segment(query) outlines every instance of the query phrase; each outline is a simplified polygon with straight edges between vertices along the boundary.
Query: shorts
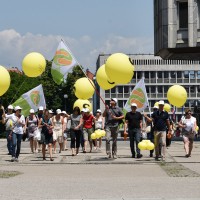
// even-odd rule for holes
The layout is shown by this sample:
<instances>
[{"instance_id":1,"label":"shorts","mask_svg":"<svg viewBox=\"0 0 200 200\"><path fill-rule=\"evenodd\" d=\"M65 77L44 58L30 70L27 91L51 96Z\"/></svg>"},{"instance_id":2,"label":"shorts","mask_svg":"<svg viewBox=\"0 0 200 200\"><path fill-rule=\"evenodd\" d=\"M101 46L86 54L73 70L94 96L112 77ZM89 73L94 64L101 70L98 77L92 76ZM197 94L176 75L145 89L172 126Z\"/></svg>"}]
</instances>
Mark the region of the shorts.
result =
<instances>
[{"instance_id":1,"label":"shorts","mask_svg":"<svg viewBox=\"0 0 200 200\"><path fill-rule=\"evenodd\" d=\"M91 136L91 135L93 132L93 128L86 129L88 128L83 128L83 135L84 141L92 141Z\"/></svg>"}]
</instances>

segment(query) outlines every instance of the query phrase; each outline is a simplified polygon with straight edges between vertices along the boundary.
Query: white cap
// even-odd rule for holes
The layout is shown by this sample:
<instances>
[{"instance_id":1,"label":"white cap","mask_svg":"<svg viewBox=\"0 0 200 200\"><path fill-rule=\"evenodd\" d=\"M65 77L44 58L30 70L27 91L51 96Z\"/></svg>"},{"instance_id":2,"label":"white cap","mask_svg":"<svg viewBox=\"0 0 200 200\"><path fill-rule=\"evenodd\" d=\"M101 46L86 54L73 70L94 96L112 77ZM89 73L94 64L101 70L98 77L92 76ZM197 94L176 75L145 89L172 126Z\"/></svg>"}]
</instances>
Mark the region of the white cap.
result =
<instances>
[{"instance_id":1,"label":"white cap","mask_svg":"<svg viewBox=\"0 0 200 200\"><path fill-rule=\"evenodd\" d=\"M51 110L49 110L49 114L53 114L53 111Z\"/></svg>"},{"instance_id":2,"label":"white cap","mask_svg":"<svg viewBox=\"0 0 200 200\"><path fill-rule=\"evenodd\" d=\"M117 104L118 101L117 98L111 98L112 102L113 101Z\"/></svg>"},{"instance_id":3,"label":"white cap","mask_svg":"<svg viewBox=\"0 0 200 200\"><path fill-rule=\"evenodd\" d=\"M101 113L101 110L100 109L97 109L96 113L97 112Z\"/></svg>"},{"instance_id":4,"label":"white cap","mask_svg":"<svg viewBox=\"0 0 200 200\"><path fill-rule=\"evenodd\" d=\"M154 109L158 109L158 106L154 105L153 109L154 107Z\"/></svg>"},{"instance_id":5,"label":"white cap","mask_svg":"<svg viewBox=\"0 0 200 200\"><path fill-rule=\"evenodd\" d=\"M137 104L136 103L132 103L131 106L132 107L137 107Z\"/></svg>"},{"instance_id":6,"label":"white cap","mask_svg":"<svg viewBox=\"0 0 200 200\"><path fill-rule=\"evenodd\" d=\"M23 109L19 106L16 106L15 109L15 111L20 110L21 110Z\"/></svg>"},{"instance_id":7,"label":"white cap","mask_svg":"<svg viewBox=\"0 0 200 200\"><path fill-rule=\"evenodd\" d=\"M9 104L8 109L13 109L13 107L14 106L10 105Z\"/></svg>"},{"instance_id":8,"label":"white cap","mask_svg":"<svg viewBox=\"0 0 200 200\"><path fill-rule=\"evenodd\" d=\"M59 109L57 109L56 112L57 114L61 114L61 110Z\"/></svg>"},{"instance_id":9,"label":"white cap","mask_svg":"<svg viewBox=\"0 0 200 200\"><path fill-rule=\"evenodd\" d=\"M31 113L35 113L34 109L30 109L29 113L30 112Z\"/></svg>"},{"instance_id":10,"label":"white cap","mask_svg":"<svg viewBox=\"0 0 200 200\"><path fill-rule=\"evenodd\" d=\"M81 112L85 112L85 108L82 108Z\"/></svg>"},{"instance_id":11,"label":"white cap","mask_svg":"<svg viewBox=\"0 0 200 200\"><path fill-rule=\"evenodd\" d=\"M164 105L164 101L162 100L161 100L157 103L160 105Z\"/></svg>"},{"instance_id":12,"label":"white cap","mask_svg":"<svg viewBox=\"0 0 200 200\"><path fill-rule=\"evenodd\" d=\"M89 108L85 108L84 111L85 112L90 112Z\"/></svg>"},{"instance_id":13,"label":"white cap","mask_svg":"<svg viewBox=\"0 0 200 200\"><path fill-rule=\"evenodd\" d=\"M39 109L39 111L43 111L44 110L43 106L40 106Z\"/></svg>"},{"instance_id":14,"label":"white cap","mask_svg":"<svg viewBox=\"0 0 200 200\"><path fill-rule=\"evenodd\" d=\"M61 113L66 115L67 114L66 111L62 111Z\"/></svg>"}]
</instances>

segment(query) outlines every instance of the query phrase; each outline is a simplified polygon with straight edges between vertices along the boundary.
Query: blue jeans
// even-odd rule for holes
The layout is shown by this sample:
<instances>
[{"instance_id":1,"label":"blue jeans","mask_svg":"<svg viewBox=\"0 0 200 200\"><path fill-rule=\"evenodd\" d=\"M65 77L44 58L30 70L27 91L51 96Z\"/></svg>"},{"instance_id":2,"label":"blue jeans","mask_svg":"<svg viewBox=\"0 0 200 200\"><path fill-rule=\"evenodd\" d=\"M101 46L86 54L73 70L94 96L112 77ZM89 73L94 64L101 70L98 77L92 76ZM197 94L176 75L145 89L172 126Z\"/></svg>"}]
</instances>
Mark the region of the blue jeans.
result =
<instances>
[{"instance_id":1,"label":"blue jeans","mask_svg":"<svg viewBox=\"0 0 200 200\"><path fill-rule=\"evenodd\" d=\"M140 149L138 147L138 143L140 142L141 134L141 129L139 128L132 128L134 129L129 129L128 131L130 142L130 146L132 155L136 156L135 155L135 142L136 144L136 150L138 156L140 153Z\"/></svg>"},{"instance_id":2,"label":"blue jeans","mask_svg":"<svg viewBox=\"0 0 200 200\"><path fill-rule=\"evenodd\" d=\"M6 130L7 146L7 147L9 154L12 154L12 140L9 136L9 135L11 131L12 130Z\"/></svg>"},{"instance_id":3,"label":"blue jeans","mask_svg":"<svg viewBox=\"0 0 200 200\"><path fill-rule=\"evenodd\" d=\"M17 134L13 132L12 135L12 157L18 158L20 153L21 146L21 142L23 134Z\"/></svg>"}]
</instances>

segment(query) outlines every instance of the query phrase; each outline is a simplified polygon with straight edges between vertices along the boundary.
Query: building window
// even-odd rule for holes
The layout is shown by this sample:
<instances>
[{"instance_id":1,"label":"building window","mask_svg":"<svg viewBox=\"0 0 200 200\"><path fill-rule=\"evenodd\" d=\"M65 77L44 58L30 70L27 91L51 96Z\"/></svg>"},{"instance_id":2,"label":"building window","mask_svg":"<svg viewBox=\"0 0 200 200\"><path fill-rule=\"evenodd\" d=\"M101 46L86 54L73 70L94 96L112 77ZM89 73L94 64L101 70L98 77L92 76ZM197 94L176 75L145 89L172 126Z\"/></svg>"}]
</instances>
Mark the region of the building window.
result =
<instances>
[{"instance_id":1,"label":"building window","mask_svg":"<svg viewBox=\"0 0 200 200\"><path fill-rule=\"evenodd\" d=\"M108 94L110 93L110 90L105 90L105 93Z\"/></svg>"},{"instance_id":2,"label":"building window","mask_svg":"<svg viewBox=\"0 0 200 200\"><path fill-rule=\"evenodd\" d=\"M116 93L116 88L115 87L111 89L111 93Z\"/></svg>"},{"instance_id":3,"label":"building window","mask_svg":"<svg viewBox=\"0 0 200 200\"><path fill-rule=\"evenodd\" d=\"M180 29L184 28L188 28L188 2L179 2L178 6L179 20L179 27Z\"/></svg>"},{"instance_id":4,"label":"building window","mask_svg":"<svg viewBox=\"0 0 200 200\"><path fill-rule=\"evenodd\" d=\"M124 93L129 93L129 86L124 86Z\"/></svg>"},{"instance_id":5,"label":"building window","mask_svg":"<svg viewBox=\"0 0 200 200\"><path fill-rule=\"evenodd\" d=\"M119 100L118 102L118 106L122 108L124 107L123 102L123 100Z\"/></svg>"},{"instance_id":6,"label":"building window","mask_svg":"<svg viewBox=\"0 0 200 200\"><path fill-rule=\"evenodd\" d=\"M149 72L146 71L144 74L145 75L145 79L149 79Z\"/></svg>"},{"instance_id":7,"label":"building window","mask_svg":"<svg viewBox=\"0 0 200 200\"><path fill-rule=\"evenodd\" d=\"M123 92L123 86L118 86L118 93L122 94Z\"/></svg>"},{"instance_id":8,"label":"building window","mask_svg":"<svg viewBox=\"0 0 200 200\"><path fill-rule=\"evenodd\" d=\"M163 87L162 86L158 86L158 93L163 93Z\"/></svg>"},{"instance_id":9,"label":"building window","mask_svg":"<svg viewBox=\"0 0 200 200\"><path fill-rule=\"evenodd\" d=\"M182 72L181 71L177 71L177 78L182 78Z\"/></svg>"},{"instance_id":10,"label":"building window","mask_svg":"<svg viewBox=\"0 0 200 200\"><path fill-rule=\"evenodd\" d=\"M158 78L162 78L162 72L157 72Z\"/></svg>"},{"instance_id":11,"label":"building window","mask_svg":"<svg viewBox=\"0 0 200 200\"><path fill-rule=\"evenodd\" d=\"M190 79L195 79L195 75L194 71L190 71Z\"/></svg>"},{"instance_id":12,"label":"building window","mask_svg":"<svg viewBox=\"0 0 200 200\"><path fill-rule=\"evenodd\" d=\"M175 71L171 71L171 78L176 78L176 72Z\"/></svg>"},{"instance_id":13,"label":"building window","mask_svg":"<svg viewBox=\"0 0 200 200\"><path fill-rule=\"evenodd\" d=\"M184 71L184 78L189 78L189 71Z\"/></svg>"},{"instance_id":14,"label":"building window","mask_svg":"<svg viewBox=\"0 0 200 200\"><path fill-rule=\"evenodd\" d=\"M156 91L156 86L152 86L151 89L151 93L154 93L155 95Z\"/></svg>"}]
</instances>

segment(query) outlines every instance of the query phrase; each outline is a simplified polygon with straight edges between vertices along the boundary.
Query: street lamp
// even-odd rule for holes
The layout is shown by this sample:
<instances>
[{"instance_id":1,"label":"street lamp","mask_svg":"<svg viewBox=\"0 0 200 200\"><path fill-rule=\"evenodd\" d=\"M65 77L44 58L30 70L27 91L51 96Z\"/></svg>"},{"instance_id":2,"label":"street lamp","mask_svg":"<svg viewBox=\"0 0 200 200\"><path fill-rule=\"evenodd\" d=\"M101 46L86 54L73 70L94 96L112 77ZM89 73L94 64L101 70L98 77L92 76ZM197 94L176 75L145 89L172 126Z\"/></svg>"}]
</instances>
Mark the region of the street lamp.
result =
<instances>
[{"instance_id":1,"label":"street lamp","mask_svg":"<svg viewBox=\"0 0 200 200\"><path fill-rule=\"evenodd\" d=\"M65 112L66 110L66 100L68 97L68 95L66 94L64 94L65 104Z\"/></svg>"}]
</instances>

